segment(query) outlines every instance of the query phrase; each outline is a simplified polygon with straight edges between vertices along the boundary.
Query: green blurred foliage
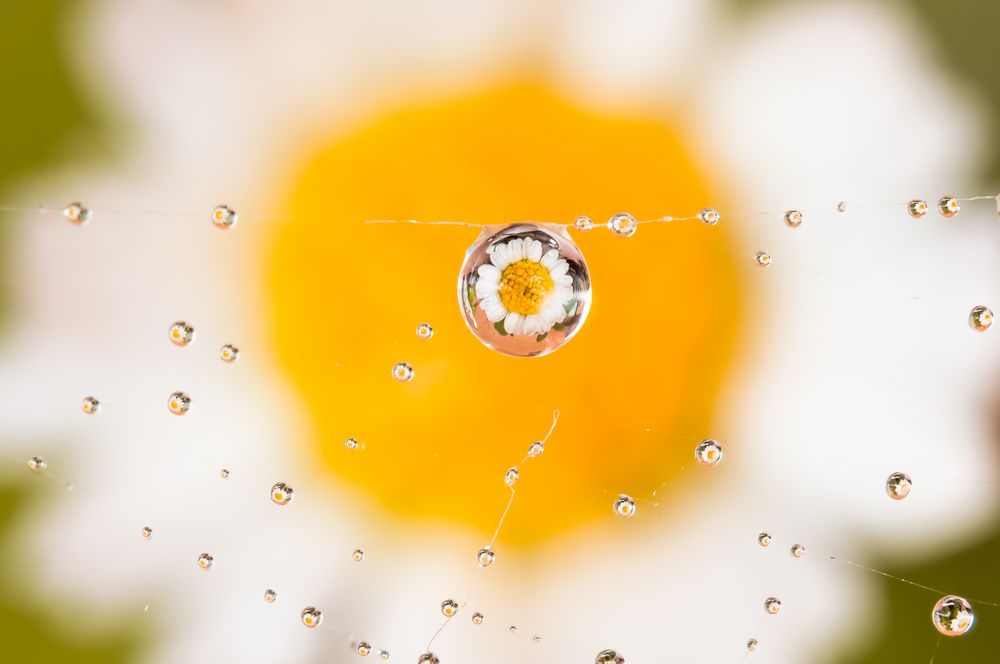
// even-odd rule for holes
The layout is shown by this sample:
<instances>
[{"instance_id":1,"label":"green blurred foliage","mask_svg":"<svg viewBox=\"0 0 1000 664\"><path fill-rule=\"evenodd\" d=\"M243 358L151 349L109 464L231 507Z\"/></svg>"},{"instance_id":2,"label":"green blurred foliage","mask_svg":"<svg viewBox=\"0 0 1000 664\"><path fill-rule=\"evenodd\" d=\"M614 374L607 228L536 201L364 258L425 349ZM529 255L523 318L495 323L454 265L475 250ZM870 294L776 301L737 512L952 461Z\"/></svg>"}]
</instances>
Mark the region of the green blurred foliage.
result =
<instances>
[{"instance_id":1,"label":"green blurred foliage","mask_svg":"<svg viewBox=\"0 0 1000 664\"><path fill-rule=\"evenodd\" d=\"M118 626L112 631L83 633L77 624L64 624L66 616L87 615L89 608L71 602L61 603L58 607L46 606L30 596L32 569L25 569L25 558L17 549L11 537L27 511L37 509L37 503L44 500L45 489L51 487L45 477L31 474L25 466L26 480L0 485L0 546L4 552L0 561L0 585L7 589L0 596L0 662L98 664L133 661L140 642L140 633L136 626Z\"/></svg>"},{"instance_id":2,"label":"green blurred foliage","mask_svg":"<svg viewBox=\"0 0 1000 664\"><path fill-rule=\"evenodd\" d=\"M66 21L81 4L65 0L0 0L0 90L4 96L0 109L0 199L4 202L18 179L62 161L74 138L83 137L85 143L99 136L99 123L76 88L64 59L72 50L87 47L84 39L74 40ZM25 481L0 486L0 546L4 552L0 573L0 585L8 590L0 594L0 662L71 662L79 664L133 661L139 642L139 631L133 626L119 626L112 632L85 634L62 622L62 616L87 613L87 607L73 605L47 606L29 593L32 569L25 569L23 557L17 556L16 543L11 541L15 525L29 507L44 499L45 477L34 476L24 467ZM0 211L0 267L6 260L10 216ZM6 287L0 290L0 320L10 300Z\"/></svg>"}]
</instances>

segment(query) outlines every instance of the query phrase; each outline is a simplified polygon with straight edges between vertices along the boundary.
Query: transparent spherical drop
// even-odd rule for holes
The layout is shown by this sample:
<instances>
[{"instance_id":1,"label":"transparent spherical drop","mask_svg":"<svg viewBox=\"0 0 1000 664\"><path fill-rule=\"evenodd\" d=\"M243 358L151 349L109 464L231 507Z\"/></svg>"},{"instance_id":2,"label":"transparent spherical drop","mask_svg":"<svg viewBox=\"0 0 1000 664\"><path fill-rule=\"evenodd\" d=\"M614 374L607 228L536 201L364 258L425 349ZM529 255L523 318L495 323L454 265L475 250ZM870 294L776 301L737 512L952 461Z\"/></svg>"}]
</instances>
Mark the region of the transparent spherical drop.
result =
<instances>
[{"instance_id":1,"label":"transparent spherical drop","mask_svg":"<svg viewBox=\"0 0 1000 664\"><path fill-rule=\"evenodd\" d=\"M770 597L765 600L764 605L764 609L767 614L772 615L776 615L781 609L781 601L774 597Z\"/></svg>"},{"instance_id":2,"label":"transparent spherical drop","mask_svg":"<svg viewBox=\"0 0 1000 664\"><path fill-rule=\"evenodd\" d=\"M209 569L213 566L214 562L213 556L207 553L203 553L198 556L197 562L198 566L203 569Z\"/></svg>"},{"instance_id":3,"label":"transparent spherical drop","mask_svg":"<svg viewBox=\"0 0 1000 664\"><path fill-rule=\"evenodd\" d=\"M991 327L993 321L994 315L993 311L989 307L982 305L977 305L970 311L969 320L969 324L971 328L977 331L985 331Z\"/></svg>"},{"instance_id":4,"label":"transparent spherical drop","mask_svg":"<svg viewBox=\"0 0 1000 664\"><path fill-rule=\"evenodd\" d=\"M417 661L417 664L440 664L440 660L434 653L430 652L426 652L420 656Z\"/></svg>"},{"instance_id":5,"label":"transparent spherical drop","mask_svg":"<svg viewBox=\"0 0 1000 664\"><path fill-rule=\"evenodd\" d=\"M574 222L574 228L581 231L588 231L594 228L594 223L589 217L585 216L581 216L576 218Z\"/></svg>"},{"instance_id":6,"label":"transparent spherical drop","mask_svg":"<svg viewBox=\"0 0 1000 664\"><path fill-rule=\"evenodd\" d=\"M362 549L357 549L352 552L352 557L354 561L359 562L363 561L365 557L365 553Z\"/></svg>"},{"instance_id":7,"label":"transparent spherical drop","mask_svg":"<svg viewBox=\"0 0 1000 664\"><path fill-rule=\"evenodd\" d=\"M540 643L542 640L541 636L535 635L532 638L532 642L535 643Z\"/></svg>"},{"instance_id":8,"label":"transparent spherical drop","mask_svg":"<svg viewBox=\"0 0 1000 664\"><path fill-rule=\"evenodd\" d=\"M803 215L801 211L795 210L789 210L784 215L784 221L787 226L794 228L800 226L803 220Z\"/></svg>"},{"instance_id":9,"label":"transparent spherical drop","mask_svg":"<svg viewBox=\"0 0 1000 664\"><path fill-rule=\"evenodd\" d=\"M466 254L458 284L459 301L467 326L480 341L490 348L506 355L520 357L535 357L551 353L571 339L582 326L590 309L591 287L589 272L580 250L564 229L556 225L521 223L502 227L496 226L487 227Z\"/></svg>"},{"instance_id":10,"label":"transparent spherical drop","mask_svg":"<svg viewBox=\"0 0 1000 664\"><path fill-rule=\"evenodd\" d=\"M419 338L424 339L429 339L433 337L433 330L432 326L426 323L421 323L416 329L416 334Z\"/></svg>"},{"instance_id":11,"label":"transparent spherical drop","mask_svg":"<svg viewBox=\"0 0 1000 664\"><path fill-rule=\"evenodd\" d=\"M441 611L443 615L447 617L451 617L455 615L458 611L458 603L451 599L447 599L441 603Z\"/></svg>"},{"instance_id":12,"label":"transparent spherical drop","mask_svg":"<svg viewBox=\"0 0 1000 664\"><path fill-rule=\"evenodd\" d=\"M152 538L154 533L152 528L148 526L144 526L140 531L141 535L144 539L149 540Z\"/></svg>"},{"instance_id":13,"label":"transparent spherical drop","mask_svg":"<svg viewBox=\"0 0 1000 664\"><path fill-rule=\"evenodd\" d=\"M837 211L843 213L847 211L848 207L848 205L846 201L841 201L837 203L836 207Z\"/></svg>"},{"instance_id":14,"label":"transparent spherical drop","mask_svg":"<svg viewBox=\"0 0 1000 664\"><path fill-rule=\"evenodd\" d=\"M504 479L505 483L509 486L513 486L519 478L519 471L517 467L511 467L506 473Z\"/></svg>"},{"instance_id":15,"label":"transparent spherical drop","mask_svg":"<svg viewBox=\"0 0 1000 664\"><path fill-rule=\"evenodd\" d=\"M472 622L477 625L483 624L484 619L484 614L477 612L472 615Z\"/></svg>"},{"instance_id":16,"label":"transparent spherical drop","mask_svg":"<svg viewBox=\"0 0 1000 664\"><path fill-rule=\"evenodd\" d=\"M975 618L973 609L969 602L960 596L948 595L938 600L932 611L932 621L935 627L942 635L955 636L963 635L971 629Z\"/></svg>"},{"instance_id":17,"label":"transparent spherical drop","mask_svg":"<svg viewBox=\"0 0 1000 664\"><path fill-rule=\"evenodd\" d=\"M358 442L357 438L349 438L344 441L344 447L350 450L354 450L358 449Z\"/></svg>"},{"instance_id":18,"label":"transparent spherical drop","mask_svg":"<svg viewBox=\"0 0 1000 664\"><path fill-rule=\"evenodd\" d=\"M271 488L270 493L270 497L273 502L278 505L286 505L292 501L294 495L294 491L292 487L287 485L283 482L276 482Z\"/></svg>"},{"instance_id":19,"label":"transparent spherical drop","mask_svg":"<svg viewBox=\"0 0 1000 664\"><path fill-rule=\"evenodd\" d=\"M752 652L756 650L758 646L758 641L754 638L750 638L747 642L746 647L748 651Z\"/></svg>"},{"instance_id":20,"label":"transparent spherical drop","mask_svg":"<svg viewBox=\"0 0 1000 664\"><path fill-rule=\"evenodd\" d=\"M625 658L614 650L606 649L598 653L595 659L595 664L625 664Z\"/></svg>"},{"instance_id":21,"label":"transparent spherical drop","mask_svg":"<svg viewBox=\"0 0 1000 664\"><path fill-rule=\"evenodd\" d=\"M239 357L240 352L237 347L231 344L226 344L220 348L220 358L227 363L234 363Z\"/></svg>"},{"instance_id":22,"label":"transparent spherical drop","mask_svg":"<svg viewBox=\"0 0 1000 664\"><path fill-rule=\"evenodd\" d=\"M771 544L772 540L771 535L765 532L763 532L758 535L757 539L758 543L761 547L767 547Z\"/></svg>"},{"instance_id":23,"label":"transparent spherical drop","mask_svg":"<svg viewBox=\"0 0 1000 664\"><path fill-rule=\"evenodd\" d=\"M212 222L217 228L224 229L230 228L236 224L238 220L238 216L237 212L226 205L218 205L211 211L211 218Z\"/></svg>"},{"instance_id":24,"label":"transparent spherical drop","mask_svg":"<svg viewBox=\"0 0 1000 664\"><path fill-rule=\"evenodd\" d=\"M86 396L82 402L82 409L84 413L92 415L97 413L100 408L100 401L96 398L92 396Z\"/></svg>"},{"instance_id":25,"label":"transparent spherical drop","mask_svg":"<svg viewBox=\"0 0 1000 664\"><path fill-rule=\"evenodd\" d=\"M793 544L790 550L791 555L796 558L800 558L804 556L806 551L805 547L799 544Z\"/></svg>"},{"instance_id":26,"label":"transparent spherical drop","mask_svg":"<svg viewBox=\"0 0 1000 664\"><path fill-rule=\"evenodd\" d=\"M529 446L528 453L529 458L535 458L541 455L544 451L544 443L541 441L535 441Z\"/></svg>"},{"instance_id":27,"label":"transparent spherical drop","mask_svg":"<svg viewBox=\"0 0 1000 664\"><path fill-rule=\"evenodd\" d=\"M508 629L508 631L512 634L516 633L517 632L517 628L516 625L510 625Z\"/></svg>"},{"instance_id":28,"label":"transparent spherical drop","mask_svg":"<svg viewBox=\"0 0 1000 664\"><path fill-rule=\"evenodd\" d=\"M170 326L168 330L168 337L173 344L180 347L186 346L193 342L196 336L195 328L184 321L177 321Z\"/></svg>"},{"instance_id":29,"label":"transparent spherical drop","mask_svg":"<svg viewBox=\"0 0 1000 664\"><path fill-rule=\"evenodd\" d=\"M761 267L766 267L770 265L772 261L770 256L767 252L759 251L755 253L754 259L757 265Z\"/></svg>"},{"instance_id":30,"label":"transparent spherical drop","mask_svg":"<svg viewBox=\"0 0 1000 664\"><path fill-rule=\"evenodd\" d=\"M636 503L634 499L628 495L622 494L615 501L613 507L616 514L626 518L634 516L636 509Z\"/></svg>"},{"instance_id":31,"label":"transparent spherical drop","mask_svg":"<svg viewBox=\"0 0 1000 664\"><path fill-rule=\"evenodd\" d=\"M91 211L79 202L73 202L62 211L67 220L76 225L81 225L85 224L91 219L92 215Z\"/></svg>"},{"instance_id":32,"label":"transparent spherical drop","mask_svg":"<svg viewBox=\"0 0 1000 664\"><path fill-rule=\"evenodd\" d=\"M224 468L219 471L219 477L223 479L227 479L230 475L230 471Z\"/></svg>"},{"instance_id":33,"label":"transparent spherical drop","mask_svg":"<svg viewBox=\"0 0 1000 664\"><path fill-rule=\"evenodd\" d=\"M961 205L959 200L952 196L942 196L938 201L938 210L941 215L947 218L951 218L955 216L959 213Z\"/></svg>"},{"instance_id":34,"label":"transparent spherical drop","mask_svg":"<svg viewBox=\"0 0 1000 664\"><path fill-rule=\"evenodd\" d=\"M488 567L495 561L495 552L489 545L479 550L477 556L477 560L480 567Z\"/></svg>"},{"instance_id":35,"label":"transparent spherical drop","mask_svg":"<svg viewBox=\"0 0 1000 664\"><path fill-rule=\"evenodd\" d=\"M388 661L390 658L390 653L387 651L383 650L379 650L378 653L378 658L382 661Z\"/></svg>"},{"instance_id":36,"label":"transparent spherical drop","mask_svg":"<svg viewBox=\"0 0 1000 664\"><path fill-rule=\"evenodd\" d=\"M302 610L300 616L303 623L306 627L313 628L317 627L322 621L322 612L312 606L308 606Z\"/></svg>"},{"instance_id":37,"label":"transparent spherical drop","mask_svg":"<svg viewBox=\"0 0 1000 664\"><path fill-rule=\"evenodd\" d=\"M720 214L717 210L710 208L703 208L697 215L698 219L704 223L704 224L714 226L718 224L721 218Z\"/></svg>"},{"instance_id":38,"label":"transparent spherical drop","mask_svg":"<svg viewBox=\"0 0 1000 664\"><path fill-rule=\"evenodd\" d=\"M614 235L624 238L628 238L634 235L637 229L638 224L635 218L631 215L627 213L620 213L611 217L607 223L608 228Z\"/></svg>"},{"instance_id":39,"label":"transparent spherical drop","mask_svg":"<svg viewBox=\"0 0 1000 664\"><path fill-rule=\"evenodd\" d=\"M168 398L167 404L170 412L176 415L184 415L190 408L191 400L189 396L182 392L178 391L171 394Z\"/></svg>"},{"instance_id":40,"label":"transparent spherical drop","mask_svg":"<svg viewBox=\"0 0 1000 664\"><path fill-rule=\"evenodd\" d=\"M358 655L362 656L366 656L370 654L372 650L371 646L368 642L362 641L357 644L356 650Z\"/></svg>"},{"instance_id":41,"label":"transparent spherical drop","mask_svg":"<svg viewBox=\"0 0 1000 664\"><path fill-rule=\"evenodd\" d=\"M47 463L42 457L36 456L32 456L28 461L28 465L29 469L36 473L40 473L44 471L47 467Z\"/></svg>"},{"instance_id":42,"label":"transparent spherical drop","mask_svg":"<svg viewBox=\"0 0 1000 664\"><path fill-rule=\"evenodd\" d=\"M413 379L414 373L413 367L408 362L400 362L395 364L392 370L392 375L398 382L407 382Z\"/></svg>"},{"instance_id":43,"label":"transparent spherical drop","mask_svg":"<svg viewBox=\"0 0 1000 664\"><path fill-rule=\"evenodd\" d=\"M264 595L263 595L265 602L270 603L274 603L277 598L277 592L274 590L269 588L265 590Z\"/></svg>"},{"instance_id":44,"label":"transparent spherical drop","mask_svg":"<svg viewBox=\"0 0 1000 664\"><path fill-rule=\"evenodd\" d=\"M695 452L695 459L700 465L709 466L714 466L721 462L724 456L722 448L717 441L711 439L707 439L700 442L697 446Z\"/></svg>"},{"instance_id":45,"label":"transparent spherical drop","mask_svg":"<svg viewBox=\"0 0 1000 664\"><path fill-rule=\"evenodd\" d=\"M886 492L889 497L895 500L902 500L908 496L912 487L912 481L911 477L904 473L900 472L894 472L886 479Z\"/></svg>"},{"instance_id":46,"label":"transparent spherical drop","mask_svg":"<svg viewBox=\"0 0 1000 664\"><path fill-rule=\"evenodd\" d=\"M914 218L919 219L925 216L929 208L926 201L919 199L913 199L907 205L907 210L910 216Z\"/></svg>"}]
</instances>

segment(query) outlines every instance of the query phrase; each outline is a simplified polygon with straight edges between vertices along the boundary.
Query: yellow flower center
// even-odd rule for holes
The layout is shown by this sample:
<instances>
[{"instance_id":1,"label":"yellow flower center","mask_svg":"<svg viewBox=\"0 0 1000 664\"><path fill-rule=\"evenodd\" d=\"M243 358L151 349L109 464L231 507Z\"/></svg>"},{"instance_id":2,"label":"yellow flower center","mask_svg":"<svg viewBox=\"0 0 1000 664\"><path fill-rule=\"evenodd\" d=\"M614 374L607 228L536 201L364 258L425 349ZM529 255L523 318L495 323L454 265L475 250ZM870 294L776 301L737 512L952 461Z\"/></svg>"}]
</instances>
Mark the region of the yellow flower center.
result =
<instances>
[{"instance_id":1,"label":"yellow flower center","mask_svg":"<svg viewBox=\"0 0 1000 664\"><path fill-rule=\"evenodd\" d=\"M547 268L536 262L526 259L522 259L508 265L502 272L500 282L499 295L501 302L507 311L525 315L538 314L548 294L553 290L554 284Z\"/></svg>"}]
</instances>

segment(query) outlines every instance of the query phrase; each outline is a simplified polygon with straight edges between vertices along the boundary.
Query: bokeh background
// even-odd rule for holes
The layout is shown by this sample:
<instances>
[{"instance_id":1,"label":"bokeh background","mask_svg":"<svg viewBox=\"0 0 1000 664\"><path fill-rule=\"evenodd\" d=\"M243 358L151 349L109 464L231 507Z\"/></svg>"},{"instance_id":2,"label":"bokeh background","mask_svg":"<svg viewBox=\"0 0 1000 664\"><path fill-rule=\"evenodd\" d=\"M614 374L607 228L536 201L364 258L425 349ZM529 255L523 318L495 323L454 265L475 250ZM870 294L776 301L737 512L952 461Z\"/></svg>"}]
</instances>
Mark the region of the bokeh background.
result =
<instances>
[{"instance_id":1,"label":"bokeh background","mask_svg":"<svg viewBox=\"0 0 1000 664\"><path fill-rule=\"evenodd\" d=\"M751 635L762 641L749 662L862 662L929 661L938 641L928 618L935 594L828 560L833 554L955 594L998 601L997 334L972 335L964 319L973 304L1000 306L996 212L991 201L967 205L955 222L912 222L900 208L854 206L994 192L1000 172L1000 52L990 32L1000 13L991 3L636 2L471 3L71 2L0 2L0 120L0 265L3 421L0 451L17 459L40 453L50 462L48 479L11 460L2 468L0 640L6 658L27 661L353 661L359 638L412 662L439 625L440 600L474 598L434 645L444 662L586 662L606 646L643 661L739 662ZM361 224L368 218L571 221L576 216L690 214L709 204L724 212L717 230L690 223L643 227L627 242L600 231L578 237L595 282L595 307L581 335L551 357L523 362L491 354L464 329L455 301L454 278L475 230ZM563 416L543 457L523 466L517 499L498 541L498 562L476 582L475 551L488 540L508 496L501 476L546 429L554 408ZM981 605L974 631L941 644L935 662L996 661L999 609ZM728 459L709 474L685 465L703 436L724 441ZM881 484L894 469L910 471L917 483L908 501L889 505ZM81 229L31 207L59 208L77 198L96 211ZM169 346L165 328L176 319L190 319L200 336L187 350ZM225 201L242 213L231 231L212 229L206 211ZM637 518L616 522L609 506L620 491L640 498ZM171 418L161 403L181 387L196 404L185 418ZM265 491L282 479L298 494L287 510L268 504ZM323 627L309 632L296 621L307 603L324 609ZM763 623L759 604L772 593L786 601L782 615ZM415 381L399 386L388 371L400 359L415 364ZM808 210L803 228L787 230L779 216L789 206ZM223 367L215 350L226 341L241 346L240 363ZM95 419L79 413L80 398L93 392L106 406ZM763 272L751 263L755 250L768 249L776 263ZM208 574L193 563L203 549L217 558ZM778 540L766 551L753 542L763 529ZM412 334L421 321L435 326L430 342ZM797 540L810 551L802 561L786 555ZM488 616L480 629L467 621L477 607ZM260 599L267 586L279 590L274 607ZM342 446L349 436L365 443L355 454ZM157 530L151 543L137 535L144 524Z\"/></svg>"}]
</instances>

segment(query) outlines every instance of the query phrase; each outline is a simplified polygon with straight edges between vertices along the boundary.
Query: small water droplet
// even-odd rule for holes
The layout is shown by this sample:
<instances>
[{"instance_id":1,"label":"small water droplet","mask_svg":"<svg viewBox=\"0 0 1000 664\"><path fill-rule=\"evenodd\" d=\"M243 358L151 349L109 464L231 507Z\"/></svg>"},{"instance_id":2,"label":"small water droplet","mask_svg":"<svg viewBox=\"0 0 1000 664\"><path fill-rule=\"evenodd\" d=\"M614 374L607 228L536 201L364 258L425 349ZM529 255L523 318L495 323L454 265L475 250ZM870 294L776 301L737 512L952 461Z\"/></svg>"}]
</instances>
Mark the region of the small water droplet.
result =
<instances>
[{"instance_id":1,"label":"small water droplet","mask_svg":"<svg viewBox=\"0 0 1000 664\"><path fill-rule=\"evenodd\" d=\"M752 652L756 650L758 645L758 639L752 638L747 641L746 647L748 651Z\"/></svg>"},{"instance_id":2,"label":"small water droplet","mask_svg":"<svg viewBox=\"0 0 1000 664\"><path fill-rule=\"evenodd\" d=\"M76 225L81 225L85 224L90 220L92 215L91 211L79 202L73 202L64 209L63 213L67 220Z\"/></svg>"},{"instance_id":3,"label":"small water droplet","mask_svg":"<svg viewBox=\"0 0 1000 664\"><path fill-rule=\"evenodd\" d=\"M183 392L178 391L171 394L168 399L167 403L169 411L176 415L184 415L190 408L191 400L189 396Z\"/></svg>"},{"instance_id":4,"label":"small water droplet","mask_svg":"<svg viewBox=\"0 0 1000 664\"><path fill-rule=\"evenodd\" d=\"M541 455L544 451L544 443L541 441L535 441L529 446L528 457L535 458Z\"/></svg>"},{"instance_id":5,"label":"small water droplet","mask_svg":"<svg viewBox=\"0 0 1000 664\"><path fill-rule=\"evenodd\" d=\"M345 448L353 450L358 448L358 441L354 438L348 438L345 442Z\"/></svg>"},{"instance_id":6,"label":"small water droplet","mask_svg":"<svg viewBox=\"0 0 1000 664\"><path fill-rule=\"evenodd\" d=\"M960 201L956 198L952 196L942 196L938 201L938 210L941 215L947 218L951 218L957 215L960 210Z\"/></svg>"},{"instance_id":7,"label":"small water droplet","mask_svg":"<svg viewBox=\"0 0 1000 664\"><path fill-rule=\"evenodd\" d=\"M417 664L440 664L440 660L434 653L430 652L426 652L418 658Z\"/></svg>"},{"instance_id":8,"label":"small water droplet","mask_svg":"<svg viewBox=\"0 0 1000 664\"><path fill-rule=\"evenodd\" d=\"M595 659L595 664L625 664L625 658L616 651L611 649L606 649L598 653Z\"/></svg>"},{"instance_id":9,"label":"small water droplet","mask_svg":"<svg viewBox=\"0 0 1000 664\"><path fill-rule=\"evenodd\" d=\"M720 214L717 210L710 208L704 208L697 215L698 219L707 225L714 226L718 224L721 218Z\"/></svg>"},{"instance_id":10,"label":"small water droplet","mask_svg":"<svg viewBox=\"0 0 1000 664\"><path fill-rule=\"evenodd\" d=\"M419 338L424 339L428 339L432 338L434 333L433 329L431 325L426 323L421 323L416 329L416 334Z\"/></svg>"},{"instance_id":11,"label":"small water droplet","mask_svg":"<svg viewBox=\"0 0 1000 664\"><path fill-rule=\"evenodd\" d=\"M885 488L887 495L894 500L902 500L908 496L912 487L912 481L911 477L904 473L900 472L895 472L887 477Z\"/></svg>"},{"instance_id":12,"label":"small water droplet","mask_svg":"<svg viewBox=\"0 0 1000 664\"><path fill-rule=\"evenodd\" d=\"M993 321L994 315L993 311L989 307L982 305L977 305L970 311L969 320L969 324L971 328L977 331L985 331L991 327Z\"/></svg>"},{"instance_id":13,"label":"small water droplet","mask_svg":"<svg viewBox=\"0 0 1000 664\"><path fill-rule=\"evenodd\" d=\"M84 413L91 415L96 414L100 408L100 403L98 399L92 396L86 396L82 402L82 409Z\"/></svg>"},{"instance_id":14,"label":"small water droplet","mask_svg":"<svg viewBox=\"0 0 1000 664\"><path fill-rule=\"evenodd\" d=\"M144 539L148 540L152 539L154 532L152 528L148 526L144 526L141 530L141 535Z\"/></svg>"},{"instance_id":15,"label":"small water droplet","mask_svg":"<svg viewBox=\"0 0 1000 664\"><path fill-rule=\"evenodd\" d=\"M627 213L620 213L611 217L607 223L608 227L614 235L624 238L628 238L634 235L637 229L637 221L633 216Z\"/></svg>"},{"instance_id":16,"label":"small water droplet","mask_svg":"<svg viewBox=\"0 0 1000 664\"><path fill-rule=\"evenodd\" d=\"M790 550L791 555L796 558L800 558L804 556L806 551L804 546L797 544L793 544Z\"/></svg>"},{"instance_id":17,"label":"small water droplet","mask_svg":"<svg viewBox=\"0 0 1000 664\"><path fill-rule=\"evenodd\" d=\"M836 206L836 210L841 213L843 213L847 211L848 207L848 205L846 201L839 201Z\"/></svg>"},{"instance_id":18,"label":"small water droplet","mask_svg":"<svg viewBox=\"0 0 1000 664\"><path fill-rule=\"evenodd\" d=\"M408 382L414 377L414 370L412 366L405 362L400 362L393 366L392 373L393 377L400 382Z\"/></svg>"},{"instance_id":19,"label":"small water droplet","mask_svg":"<svg viewBox=\"0 0 1000 664\"><path fill-rule=\"evenodd\" d=\"M220 348L220 358L227 363L234 363L239 357L240 352L237 347L231 344L226 344Z\"/></svg>"},{"instance_id":20,"label":"small water droplet","mask_svg":"<svg viewBox=\"0 0 1000 664\"><path fill-rule=\"evenodd\" d=\"M46 461L42 457L36 456L32 456L28 461L28 465L29 469L36 473L41 473L46 469L47 465Z\"/></svg>"},{"instance_id":21,"label":"small water droplet","mask_svg":"<svg viewBox=\"0 0 1000 664\"><path fill-rule=\"evenodd\" d=\"M274 590L269 588L265 590L264 595L263 595L265 602L270 603L274 603L277 598L277 592Z\"/></svg>"},{"instance_id":22,"label":"small water droplet","mask_svg":"<svg viewBox=\"0 0 1000 664\"><path fill-rule=\"evenodd\" d=\"M224 468L219 471L219 477L223 479L227 479L230 475L230 471Z\"/></svg>"},{"instance_id":23,"label":"small water droplet","mask_svg":"<svg viewBox=\"0 0 1000 664\"><path fill-rule=\"evenodd\" d=\"M913 199L907 205L907 210L910 216L917 219L924 217L928 211L928 205L926 201L919 199Z\"/></svg>"},{"instance_id":24,"label":"small water droplet","mask_svg":"<svg viewBox=\"0 0 1000 664\"><path fill-rule=\"evenodd\" d=\"M535 635L532 638L532 642L536 643L540 643L542 640L541 636Z\"/></svg>"},{"instance_id":25,"label":"small water droplet","mask_svg":"<svg viewBox=\"0 0 1000 664\"><path fill-rule=\"evenodd\" d=\"M390 653L387 651L383 650L379 650L378 653L378 658L382 661L388 661L390 658Z\"/></svg>"},{"instance_id":26,"label":"small water droplet","mask_svg":"<svg viewBox=\"0 0 1000 664\"><path fill-rule=\"evenodd\" d=\"M292 501L294 493L293 488L287 485L283 482L276 482L271 488L270 493L270 497L273 502L278 505L286 505Z\"/></svg>"},{"instance_id":27,"label":"small water droplet","mask_svg":"<svg viewBox=\"0 0 1000 664\"><path fill-rule=\"evenodd\" d=\"M477 612L472 615L472 622L477 625L483 624L484 619L484 614Z\"/></svg>"},{"instance_id":28,"label":"small water droplet","mask_svg":"<svg viewBox=\"0 0 1000 664\"><path fill-rule=\"evenodd\" d=\"M188 345L195 340L196 336L195 328L184 321L177 321L170 326L168 330L168 337L173 344L179 347L183 347Z\"/></svg>"},{"instance_id":29,"label":"small water droplet","mask_svg":"<svg viewBox=\"0 0 1000 664\"><path fill-rule=\"evenodd\" d=\"M513 634L517 632L517 627L514 625L510 625L508 629L511 634Z\"/></svg>"},{"instance_id":30,"label":"small water droplet","mask_svg":"<svg viewBox=\"0 0 1000 664\"><path fill-rule=\"evenodd\" d=\"M707 439L700 442L697 446L695 452L695 459L700 465L709 466L714 466L721 462L724 456L722 448L717 441L711 439Z\"/></svg>"},{"instance_id":31,"label":"small water droplet","mask_svg":"<svg viewBox=\"0 0 1000 664\"><path fill-rule=\"evenodd\" d=\"M949 595L938 600L932 609L932 621L936 629L943 635L952 636L963 635L972 628L975 618L972 606L968 601L959 596Z\"/></svg>"},{"instance_id":32,"label":"small water droplet","mask_svg":"<svg viewBox=\"0 0 1000 664\"><path fill-rule=\"evenodd\" d=\"M633 517L636 511L636 503L633 498L622 493L615 501L613 507L616 514L623 517Z\"/></svg>"},{"instance_id":33,"label":"small water droplet","mask_svg":"<svg viewBox=\"0 0 1000 664\"><path fill-rule=\"evenodd\" d=\"M800 226L803 220L803 215L801 211L795 210L789 210L784 215L784 221L787 226L794 228Z\"/></svg>"},{"instance_id":34,"label":"small water droplet","mask_svg":"<svg viewBox=\"0 0 1000 664\"><path fill-rule=\"evenodd\" d=\"M772 261L770 256L767 252L759 251L755 253L754 259L758 266L762 267L766 267L770 265Z\"/></svg>"},{"instance_id":35,"label":"small water droplet","mask_svg":"<svg viewBox=\"0 0 1000 664\"><path fill-rule=\"evenodd\" d=\"M574 222L574 228L581 231L587 231L591 230L594 226L594 224L590 218L586 216L581 216L576 218Z\"/></svg>"},{"instance_id":36,"label":"small water droplet","mask_svg":"<svg viewBox=\"0 0 1000 664\"><path fill-rule=\"evenodd\" d=\"M495 553L489 545L479 550L477 557L478 563L480 567L488 567L495 561Z\"/></svg>"},{"instance_id":37,"label":"small water droplet","mask_svg":"<svg viewBox=\"0 0 1000 664\"><path fill-rule=\"evenodd\" d=\"M506 473L504 479L505 483L509 486L513 486L519 478L519 471L517 467L511 467Z\"/></svg>"},{"instance_id":38,"label":"small water droplet","mask_svg":"<svg viewBox=\"0 0 1000 664\"><path fill-rule=\"evenodd\" d=\"M198 556L197 563L200 568L207 570L211 568L214 564L214 560L213 556L207 553L203 553Z\"/></svg>"},{"instance_id":39,"label":"small water droplet","mask_svg":"<svg viewBox=\"0 0 1000 664\"><path fill-rule=\"evenodd\" d=\"M762 532L758 535L757 540L758 544L762 547L767 547L771 544L772 540L771 535L765 532Z\"/></svg>"},{"instance_id":40,"label":"small water droplet","mask_svg":"<svg viewBox=\"0 0 1000 664\"><path fill-rule=\"evenodd\" d=\"M217 228L224 229L230 228L236 224L238 220L238 216L237 212L226 205L218 205L211 211L211 221Z\"/></svg>"},{"instance_id":41,"label":"small water droplet","mask_svg":"<svg viewBox=\"0 0 1000 664\"><path fill-rule=\"evenodd\" d=\"M776 615L781 609L781 601L774 597L770 597L765 600L764 605L764 609L767 614L772 615Z\"/></svg>"},{"instance_id":42,"label":"small water droplet","mask_svg":"<svg viewBox=\"0 0 1000 664\"><path fill-rule=\"evenodd\" d=\"M366 656L370 654L372 649L370 643L363 641L357 644L356 650L358 655L362 656Z\"/></svg>"},{"instance_id":43,"label":"small water droplet","mask_svg":"<svg viewBox=\"0 0 1000 664\"><path fill-rule=\"evenodd\" d=\"M352 554L353 561L359 562L363 561L365 557L365 552L360 549L355 549Z\"/></svg>"},{"instance_id":44,"label":"small water droplet","mask_svg":"<svg viewBox=\"0 0 1000 664\"><path fill-rule=\"evenodd\" d=\"M313 628L317 627L322 621L322 612L312 606L308 606L303 609L300 615L303 623L306 627Z\"/></svg>"},{"instance_id":45,"label":"small water droplet","mask_svg":"<svg viewBox=\"0 0 1000 664\"><path fill-rule=\"evenodd\" d=\"M443 615L447 617L451 617L455 615L458 611L458 603L451 599L447 599L441 603L441 611Z\"/></svg>"}]
</instances>

